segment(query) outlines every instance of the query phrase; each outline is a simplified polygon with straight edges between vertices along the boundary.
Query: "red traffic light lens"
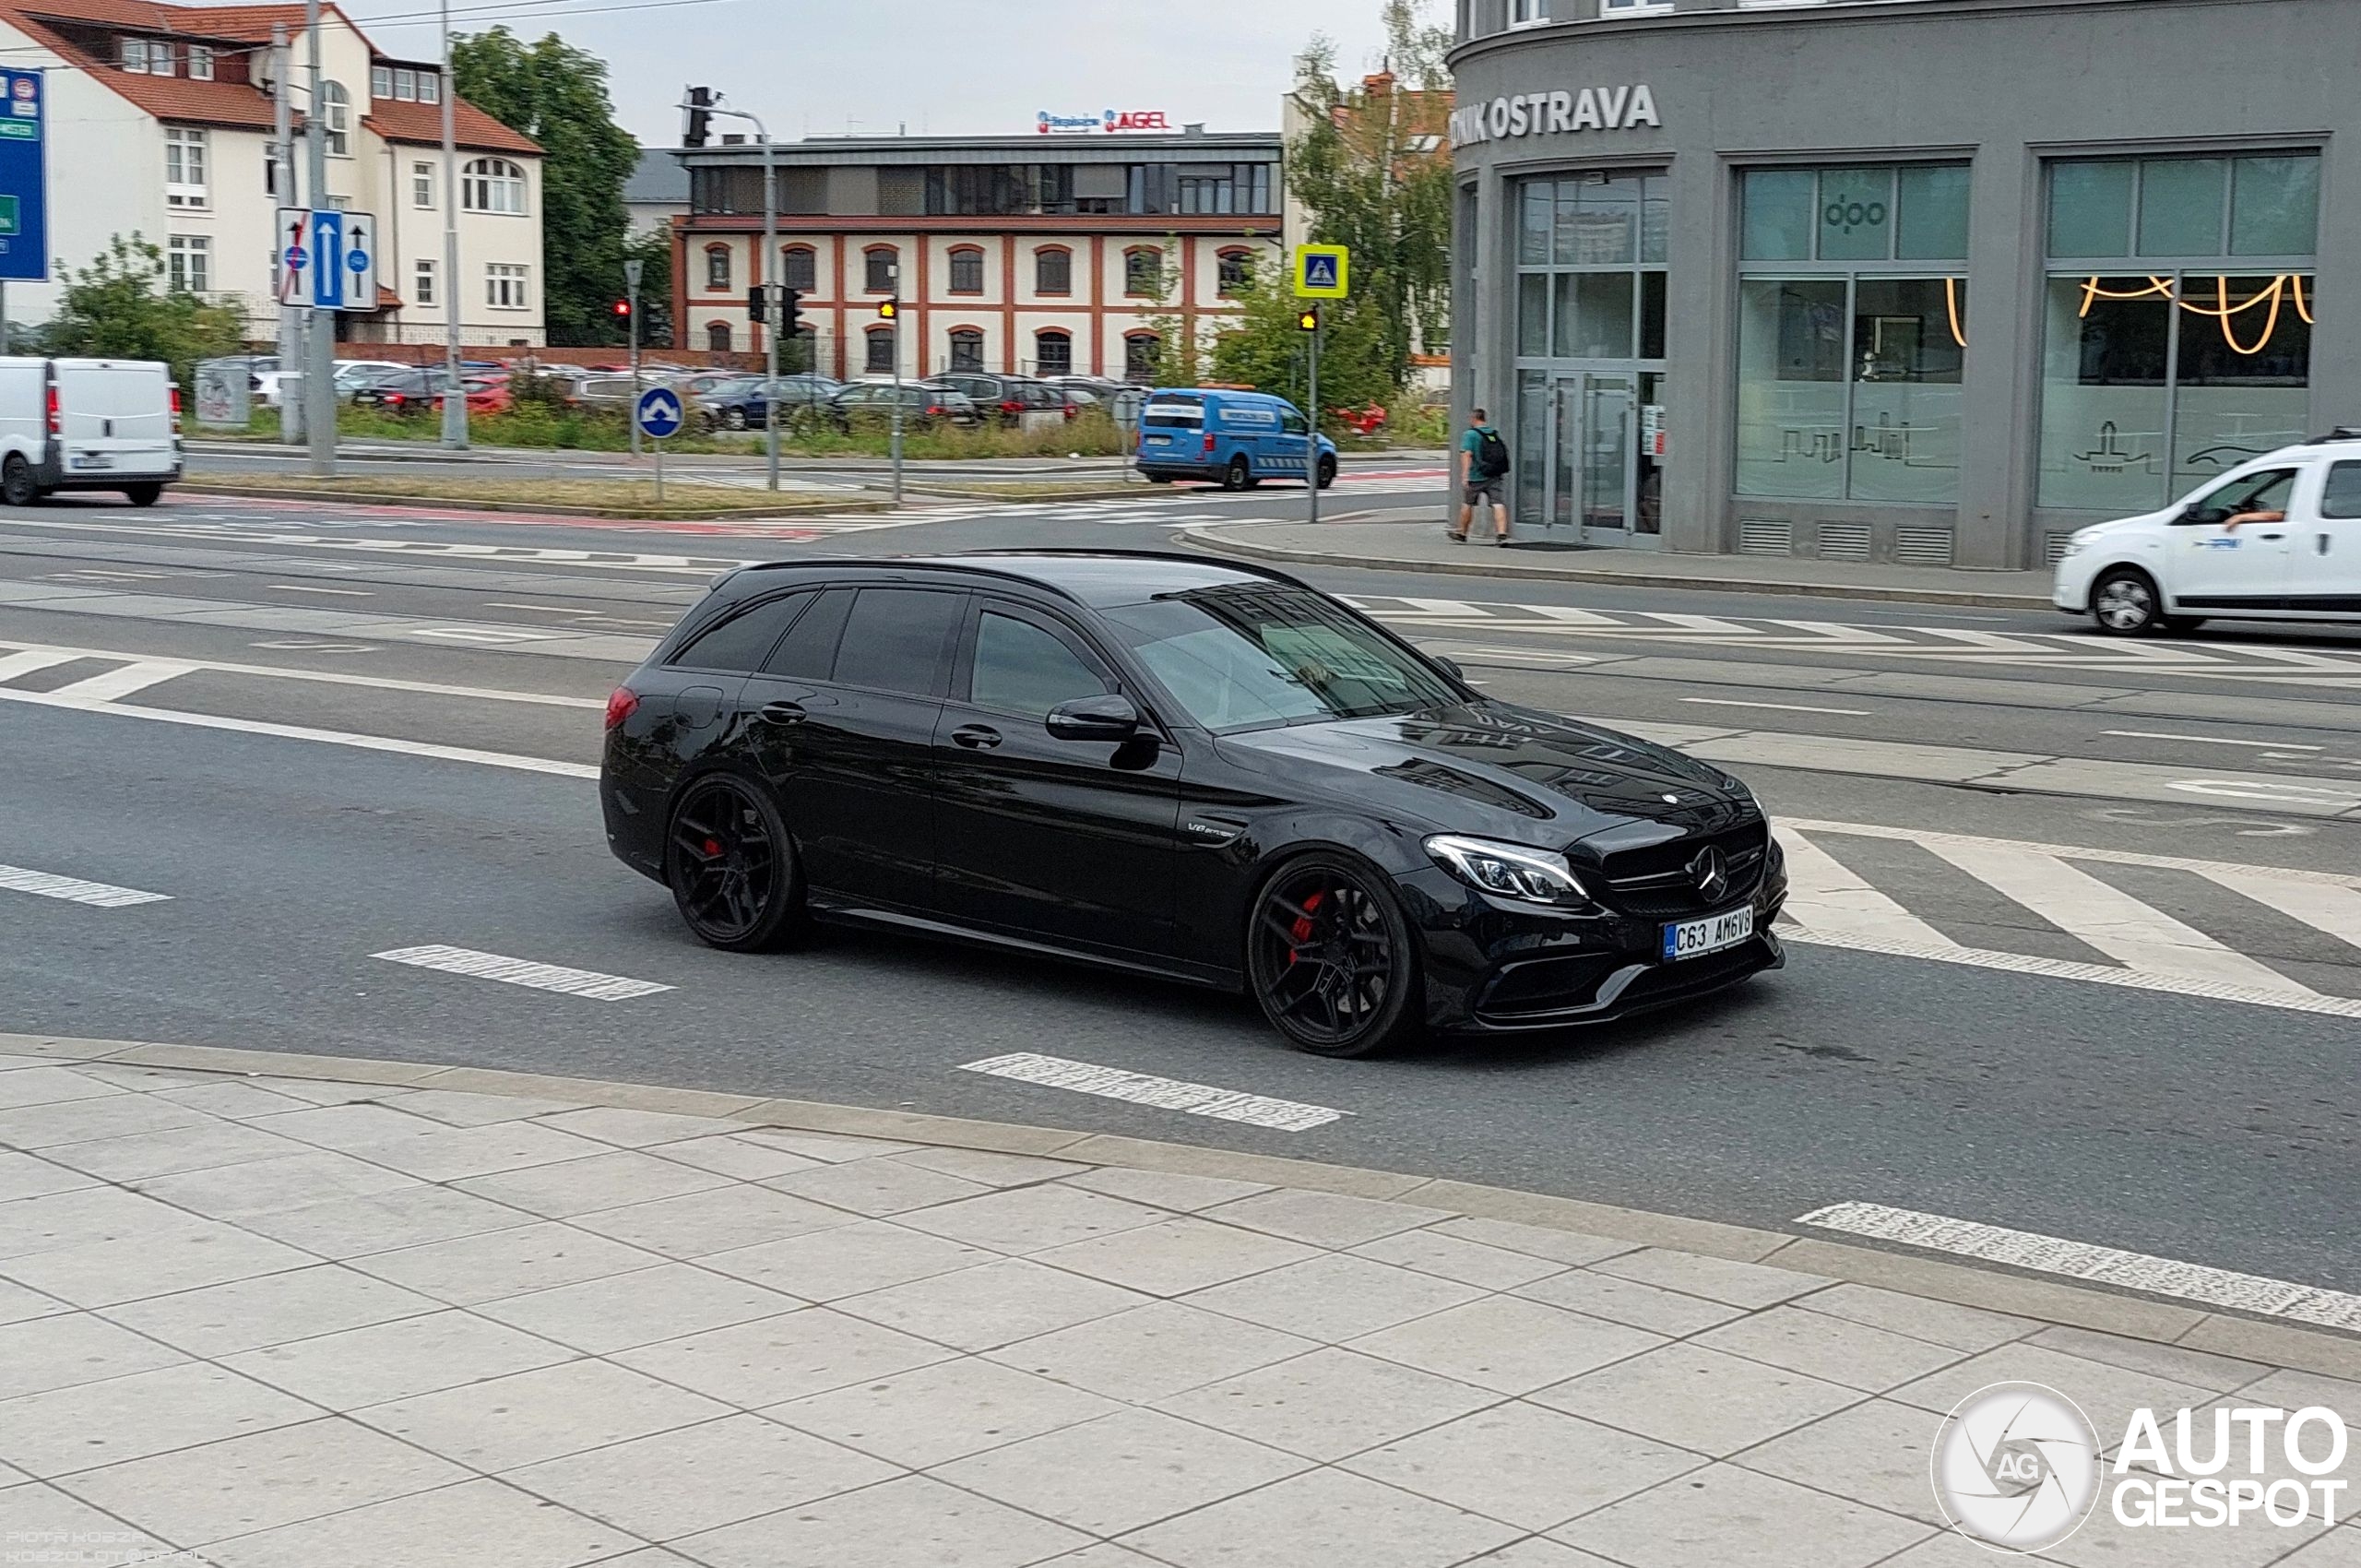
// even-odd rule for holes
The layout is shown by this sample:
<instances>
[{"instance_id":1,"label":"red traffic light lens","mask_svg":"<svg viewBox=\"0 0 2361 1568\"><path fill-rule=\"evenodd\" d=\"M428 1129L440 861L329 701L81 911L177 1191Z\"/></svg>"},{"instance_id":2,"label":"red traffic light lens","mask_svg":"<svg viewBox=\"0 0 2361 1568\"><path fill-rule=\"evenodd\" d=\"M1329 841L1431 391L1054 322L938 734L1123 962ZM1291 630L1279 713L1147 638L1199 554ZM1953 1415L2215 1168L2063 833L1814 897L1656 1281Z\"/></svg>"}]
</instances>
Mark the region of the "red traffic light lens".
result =
<instances>
[{"instance_id":1,"label":"red traffic light lens","mask_svg":"<svg viewBox=\"0 0 2361 1568\"><path fill-rule=\"evenodd\" d=\"M612 313L619 317L628 316L631 313L631 303L627 301L616 301L612 307Z\"/></svg>"}]
</instances>

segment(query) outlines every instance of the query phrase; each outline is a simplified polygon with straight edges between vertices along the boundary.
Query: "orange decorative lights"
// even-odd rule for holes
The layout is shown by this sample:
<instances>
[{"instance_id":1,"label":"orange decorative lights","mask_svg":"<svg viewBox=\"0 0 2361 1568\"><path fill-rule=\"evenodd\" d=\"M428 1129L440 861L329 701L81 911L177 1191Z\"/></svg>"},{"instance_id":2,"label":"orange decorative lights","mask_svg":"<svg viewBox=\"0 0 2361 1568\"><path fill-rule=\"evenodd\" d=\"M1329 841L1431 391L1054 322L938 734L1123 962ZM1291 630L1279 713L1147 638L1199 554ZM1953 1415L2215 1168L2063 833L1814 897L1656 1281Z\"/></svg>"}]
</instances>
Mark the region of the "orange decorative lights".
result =
<instances>
[{"instance_id":1,"label":"orange decorative lights","mask_svg":"<svg viewBox=\"0 0 2361 1568\"><path fill-rule=\"evenodd\" d=\"M2283 307L2291 303L2299 318L2308 326L2315 324L2302 274L2281 274L2248 299L2234 305L2230 301L2226 276L2216 275L2215 303L2211 307L2191 301L2184 291L2177 291L2173 279L2150 275L2146 288L2113 291L2103 287L2099 277L2089 277L2082 286L2082 297L2078 315L2086 318L2095 302L2162 298L2175 302L2182 311L2219 321L2225 342L2236 353L2249 357L2260 353L2274 337ZM2260 334L2249 344L2240 341L2234 319L2260 306L2267 311Z\"/></svg>"}]
</instances>

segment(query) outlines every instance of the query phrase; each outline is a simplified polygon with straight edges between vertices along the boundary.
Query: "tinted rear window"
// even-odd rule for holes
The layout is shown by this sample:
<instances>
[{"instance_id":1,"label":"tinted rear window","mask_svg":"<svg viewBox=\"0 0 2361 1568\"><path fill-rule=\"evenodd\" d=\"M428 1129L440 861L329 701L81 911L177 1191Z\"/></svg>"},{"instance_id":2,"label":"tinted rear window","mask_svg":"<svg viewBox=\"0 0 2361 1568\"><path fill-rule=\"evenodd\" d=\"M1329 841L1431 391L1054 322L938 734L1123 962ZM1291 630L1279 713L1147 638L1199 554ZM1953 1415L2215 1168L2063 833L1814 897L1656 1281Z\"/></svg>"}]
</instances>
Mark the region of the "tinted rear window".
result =
<instances>
[{"instance_id":1,"label":"tinted rear window","mask_svg":"<svg viewBox=\"0 0 2361 1568\"><path fill-rule=\"evenodd\" d=\"M797 621L764 665L765 673L786 678L824 682L829 680L838 643L854 596L853 589L833 589L823 594L816 604Z\"/></svg>"},{"instance_id":2,"label":"tinted rear window","mask_svg":"<svg viewBox=\"0 0 2361 1568\"><path fill-rule=\"evenodd\" d=\"M2328 519L2361 519L2361 462L2340 462L2331 466L2327 476L2321 504L2321 515Z\"/></svg>"},{"instance_id":3,"label":"tinted rear window","mask_svg":"<svg viewBox=\"0 0 2361 1568\"><path fill-rule=\"evenodd\" d=\"M698 636L670 661L676 667L734 672L750 672L761 665L773 646L801 611L812 601L813 594L805 592L758 601L733 613Z\"/></svg>"},{"instance_id":4,"label":"tinted rear window","mask_svg":"<svg viewBox=\"0 0 2361 1568\"><path fill-rule=\"evenodd\" d=\"M934 695L939 689L941 668L962 599L955 592L891 588L860 589L840 644L834 674L836 683L919 695Z\"/></svg>"},{"instance_id":5,"label":"tinted rear window","mask_svg":"<svg viewBox=\"0 0 2361 1568\"><path fill-rule=\"evenodd\" d=\"M1151 427L1201 429L1204 414L1203 398L1167 395L1158 397L1145 406L1141 417L1141 424Z\"/></svg>"}]
</instances>

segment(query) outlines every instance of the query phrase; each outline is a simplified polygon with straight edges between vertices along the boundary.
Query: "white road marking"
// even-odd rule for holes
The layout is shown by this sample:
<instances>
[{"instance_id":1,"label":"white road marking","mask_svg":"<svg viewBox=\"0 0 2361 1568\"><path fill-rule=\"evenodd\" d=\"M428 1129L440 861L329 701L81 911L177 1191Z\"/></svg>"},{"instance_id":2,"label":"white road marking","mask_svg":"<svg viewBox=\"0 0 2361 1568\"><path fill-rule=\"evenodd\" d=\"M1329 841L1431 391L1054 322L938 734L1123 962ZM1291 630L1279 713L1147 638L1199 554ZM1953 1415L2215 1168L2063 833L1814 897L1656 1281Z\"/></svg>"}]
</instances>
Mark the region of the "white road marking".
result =
<instances>
[{"instance_id":1,"label":"white road marking","mask_svg":"<svg viewBox=\"0 0 2361 1568\"><path fill-rule=\"evenodd\" d=\"M2212 868L2202 873L2210 881L2356 947L2361 947L2361 892L2350 887L2297 880L2244 868Z\"/></svg>"},{"instance_id":2,"label":"white road marking","mask_svg":"<svg viewBox=\"0 0 2361 1568\"><path fill-rule=\"evenodd\" d=\"M537 612L596 618L601 615L602 612L584 610L575 607L504 601L487 601L483 607Z\"/></svg>"},{"instance_id":3,"label":"white road marking","mask_svg":"<svg viewBox=\"0 0 2361 1568\"><path fill-rule=\"evenodd\" d=\"M375 652L381 650L374 645L333 642L311 639L289 638L253 642L247 646L262 649L339 653Z\"/></svg>"},{"instance_id":4,"label":"white road marking","mask_svg":"<svg viewBox=\"0 0 2361 1568\"><path fill-rule=\"evenodd\" d=\"M136 660L118 668L54 688L49 695L99 703L111 702L189 673L198 666L179 660Z\"/></svg>"},{"instance_id":5,"label":"white road marking","mask_svg":"<svg viewBox=\"0 0 2361 1568\"><path fill-rule=\"evenodd\" d=\"M1929 845L1940 843L2005 848L2088 862L2132 865L2191 872L2207 877L2217 872L2247 873L2273 878L2361 889L2361 876L2301 868L2260 868L2204 859L2011 840L1864 824L1851 824L1809 819L1781 820L1778 826L1812 834L1873 837Z\"/></svg>"},{"instance_id":6,"label":"white road marking","mask_svg":"<svg viewBox=\"0 0 2361 1568\"><path fill-rule=\"evenodd\" d=\"M2233 746L2262 750L2276 748L2287 751L2314 753L2324 751L2326 747L2277 741L2260 742L2223 737L2202 736L2183 733L2108 731L2101 732L2106 736Z\"/></svg>"},{"instance_id":7,"label":"white road marking","mask_svg":"<svg viewBox=\"0 0 2361 1568\"><path fill-rule=\"evenodd\" d=\"M602 1001L624 1001L671 990L670 985L532 961L449 945L431 944L380 952L372 956L397 963Z\"/></svg>"},{"instance_id":8,"label":"white road marking","mask_svg":"<svg viewBox=\"0 0 2361 1568\"><path fill-rule=\"evenodd\" d=\"M172 896L140 891L0 863L0 888L103 908L120 908L170 900Z\"/></svg>"},{"instance_id":9,"label":"white road marking","mask_svg":"<svg viewBox=\"0 0 2361 1568\"><path fill-rule=\"evenodd\" d=\"M602 710L605 699L479 687L334 671L195 659L172 661L191 670L473 699ZM138 655L114 650L0 642L0 647L23 647L26 654L0 655L0 680L9 672L9 659L31 656L38 659L29 669L84 659L136 661ZM285 643L254 645L316 651L340 651L362 647L359 645L309 642L292 638Z\"/></svg>"},{"instance_id":10,"label":"white road marking","mask_svg":"<svg viewBox=\"0 0 2361 1568\"><path fill-rule=\"evenodd\" d=\"M1785 912L1819 940L1847 945L1854 940L1904 941L1930 947L1954 947L1958 945L1882 893L1789 826L1780 837L1791 890Z\"/></svg>"},{"instance_id":11,"label":"white road marking","mask_svg":"<svg viewBox=\"0 0 2361 1568\"><path fill-rule=\"evenodd\" d=\"M1683 704L1829 715L1867 717L1868 711L1832 707L1725 699L1686 698L1678 699Z\"/></svg>"},{"instance_id":12,"label":"white road marking","mask_svg":"<svg viewBox=\"0 0 2361 1568\"><path fill-rule=\"evenodd\" d=\"M1931 842L1928 849L2073 937L2140 971L2256 990L2282 990L2311 995L2308 989L2057 857L2021 847Z\"/></svg>"},{"instance_id":13,"label":"white road marking","mask_svg":"<svg viewBox=\"0 0 2361 1568\"><path fill-rule=\"evenodd\" d=\"M555 638L565 634L529 629L481 626L448 626L419 629L414 636L460 642L500 645L532 642Z\"/></svg>"},{"instance_id":14,"label":"white road marking","mask_svg":"<svg viewBox=\"0 0 2361 1568\"><path fill-rule=\"evenodd\" d=\"M1350 1112L1039 1054L1020 1052L967 1063L959 1069L1052 1087L1062 1088L1195 1115L1299 1133L1338 1120Z\"/></svg>"},{"instance_id":15,"label":"white road marking","mask_svg":"<svg viewBox=\"0 0 2361 1568\"><path fill-rule=\"evenodd\" d=\"M2118 1287L2216 1307L2349 1331L2361 1331L2361 1296L2032 1232L1870 1203L1845 1202L1807 1214L1796 1223L2079 1280Z\"/></svg>"},{"instance_id":16,"label":"white road marking","mask_svg":"<svg viewBox=\"0 0 2361 1568\"><path fill-rule=\"evenodd\" d=\"M311 594L352 597L374 597L374 590L365 590L275 583L266 586L272 590Z\"/></svg>"},{"instance_id":17,"label":"white road marking","mask_svg":"<svg viewBox=\"0 0 2361 1568\"><path fill-rule=\"evenodd\" d=\"M2350 786L2319 785L2269 778L2180 779L2166 786L2174 790L2202 797L2314 807L2332 804L2341 811L2361 807L2361 794Z\"/></svg>"},{"instance_id":18,"label":"white road marking","mask_svg":"<svg viewBox=\"0 0 2361 1568\"><path fill-rule=\"evenodd\" d=\"M71 662L80 656L71 651L44 648L28 648L0 656L0 683L57 665Z\"/></svg>"}]
</instances>

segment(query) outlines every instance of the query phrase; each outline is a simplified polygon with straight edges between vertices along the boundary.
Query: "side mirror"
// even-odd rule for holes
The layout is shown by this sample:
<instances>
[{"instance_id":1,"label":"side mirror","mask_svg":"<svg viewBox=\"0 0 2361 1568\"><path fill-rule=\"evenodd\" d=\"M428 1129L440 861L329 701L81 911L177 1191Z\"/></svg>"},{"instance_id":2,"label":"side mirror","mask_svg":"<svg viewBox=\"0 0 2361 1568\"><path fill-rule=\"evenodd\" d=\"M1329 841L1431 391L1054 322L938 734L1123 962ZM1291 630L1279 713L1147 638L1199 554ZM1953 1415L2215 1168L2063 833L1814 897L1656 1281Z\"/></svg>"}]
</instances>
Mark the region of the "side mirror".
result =
<instances>
[{"instance_id":1,"label":"side mirror","mask_svg":"<svg viewBox=\"0 0 2361 1568\"><path fill-rule=\"evenodd\" d=\"M2181 523L2192 526L2215 527L2225 521L2230 514L2225 508L2201 506L2193 505L2184 510L2179 519Z\"/></svg>"},{"instance_id":2,"label":"side mirror","mask_svg":"<svg viewBox=\"0 0 2361 1568\"><path fill-rule=\"evenodd\" d=\"M1141 713L1129 698L1118 693L1072 700L1051 710L1045 718L1045 729L1054 738L1072 741L1120 743L1131 741L1140 732Z\"/></svg>"},{"instance_id":3,"label":"side mirror","mask_svg":"<svg viewBox=\"0 0 2361 1568\"><path fill-rule=\"evenodd\" d=\"M1430 661L1453 679L1464 683L1465 679L1464 670L1454 659L1437 654L1429 654Z\"/></svg>"}]
</instances>

